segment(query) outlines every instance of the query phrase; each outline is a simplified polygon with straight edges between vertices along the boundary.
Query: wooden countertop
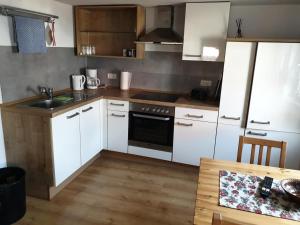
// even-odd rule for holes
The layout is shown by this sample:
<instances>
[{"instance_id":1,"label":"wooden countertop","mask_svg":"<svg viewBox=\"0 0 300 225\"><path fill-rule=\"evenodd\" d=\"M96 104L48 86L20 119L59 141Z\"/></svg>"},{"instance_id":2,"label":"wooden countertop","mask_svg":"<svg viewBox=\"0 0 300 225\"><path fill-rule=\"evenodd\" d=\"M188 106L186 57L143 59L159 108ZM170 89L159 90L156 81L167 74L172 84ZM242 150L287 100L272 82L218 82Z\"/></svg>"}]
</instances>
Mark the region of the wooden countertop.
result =
<instances>
[{"instance_id":1,"label":"wooden countertop","mask_svg":"<svg viewBox=\"0 0 300 225\"><path fill-rule=\"evenodd\" d=\"M148 104L176 107L182 107L199 109L215 111L218 111L219 107L219 103L212 101L202 101L192 100L189 96L181 95L175 103L155 101L143 100L137 99L133 99L130 97L138 93L148 91L146 90L134 89L127 91L123 91L118 88L108 88L100 88L96 90L85 90L79 93L91 94L94 95L88 98L88 99L70 103L66 105L56 108L52 110L37 108L21 106L27 103L41 99L39 96L23 99L14 102L6 103L1 105L1 109L6 111L28 113L48 117L55 117L68 111L79 107L100 99L105 99L122 100L132 102ZM53 94L55 95L72 93L72 90L68 89L68 90L56 92ZM148 92L153 92L152 90Z\"/></svg>"},{"instance_id":2,"label":"wooden countertop","mask_svg":"<svg viewBox=\"0 0 300 225\"><path fill-rule=\"evenodd\" d=\"M229 218L249 224L258 225L299 225L299 222L290 220L252 213L234 209L218 206L219 197L219 170L226 170L234 172L240 172L244 174L255 175L264 177L265 176L269 176L279 180L290 178L300 178L300 171L287 169L248 164L225 161L206 159L201 159L200 169L198 183L194 221L195 225L212 225L212 217L214 212L221 213L223 217Z\"/></svg>"}]
</instances>

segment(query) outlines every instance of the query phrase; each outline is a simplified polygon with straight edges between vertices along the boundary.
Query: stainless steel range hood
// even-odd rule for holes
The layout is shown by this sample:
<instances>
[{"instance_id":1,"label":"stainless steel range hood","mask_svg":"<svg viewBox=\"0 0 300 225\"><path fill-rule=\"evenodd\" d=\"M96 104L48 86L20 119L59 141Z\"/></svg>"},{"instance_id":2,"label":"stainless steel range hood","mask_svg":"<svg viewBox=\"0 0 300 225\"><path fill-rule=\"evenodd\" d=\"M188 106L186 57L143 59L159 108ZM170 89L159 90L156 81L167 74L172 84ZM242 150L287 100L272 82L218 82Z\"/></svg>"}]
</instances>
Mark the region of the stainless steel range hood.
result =
<instances>
[{"instance_id":1,"label":"stainless steel range hood","mask_svg":"<svg viewBox=\"0 0 300 225\"><path fill-rule=\"evenodd\" d=\"M154 23L155 29L149 32L143 36L139 38L138 43L162 44L177 45L182 45L183 43L183 39L179 33L174 29L174 25L175 11L174 6L170 5L166 5L168 6L159 6L155 7L152 11L154 13L153 17L155 21Z\"/></svg>"}]
</instances>

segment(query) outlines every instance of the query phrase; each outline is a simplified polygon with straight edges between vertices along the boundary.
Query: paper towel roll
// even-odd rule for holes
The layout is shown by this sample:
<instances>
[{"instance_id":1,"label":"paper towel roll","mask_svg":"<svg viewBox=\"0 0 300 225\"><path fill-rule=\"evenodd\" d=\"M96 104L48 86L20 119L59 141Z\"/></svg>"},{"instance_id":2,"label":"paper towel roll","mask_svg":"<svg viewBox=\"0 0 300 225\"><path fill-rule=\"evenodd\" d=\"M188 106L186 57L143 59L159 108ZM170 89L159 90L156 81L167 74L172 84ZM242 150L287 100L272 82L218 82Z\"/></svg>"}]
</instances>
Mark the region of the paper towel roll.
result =
<instances>
[{"instance_id":1,"label":"paper towel roll","mask_svg":"<svg viewBox=\"0 0 300 225\"><path fill-rule=\"evenodd\" d=\"M132 77L132 73L130 72L124 72L126 71L122 72L121 71L120 87L121 90L129 90Z\"/></svg>"}]
</instances>

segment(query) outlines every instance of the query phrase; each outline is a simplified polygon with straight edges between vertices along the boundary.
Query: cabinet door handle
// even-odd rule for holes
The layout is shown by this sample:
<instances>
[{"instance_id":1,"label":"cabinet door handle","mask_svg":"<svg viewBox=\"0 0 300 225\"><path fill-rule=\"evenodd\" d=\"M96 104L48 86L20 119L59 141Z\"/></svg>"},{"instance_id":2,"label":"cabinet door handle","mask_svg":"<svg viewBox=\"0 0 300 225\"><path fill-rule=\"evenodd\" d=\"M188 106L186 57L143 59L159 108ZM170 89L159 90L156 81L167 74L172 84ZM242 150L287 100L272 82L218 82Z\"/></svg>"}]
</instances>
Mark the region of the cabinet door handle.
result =
<instances>
[{"instance_id":1,"label":"cabinet door handle","mask_svg":"<svg viewBox=\"0 0 300 225\"><path fill-rule=\"evenodd\" d=\"M125 118L123 117L127 117L124 115L120 115L112 113L111 116Z\"/></svg>"},{"instance_id":2,"label":"cabinet door handle","mask_svg":"<svg viewBox=\"0 0 300 225\"><path fill-rule=\"evenodd\" d=\"M267 136L267 133L261 133L249 131L248 130L247 134L257 136Z\"/></svg>"},{"instance_id":3,"label":"cabinet door handle","mask_svg":"<svg viewBox=\"0 0 300 225\"><path fill-rule=\"evenodd\" d=\"M193 123L188 124L186 123L177 122L176 124L180 126L184 126L189 127L193 126Z\"/></svg>"},{"instance_id":4,"label":"cabinet door handle","mask_svg":"<svg viewBox=\"0 0 300 225\"><path fill-rule=\"evenodd\" d=\"M117 106L125 106L125 104L111 103L110 104L110 105Z\"/></svg>"},{"instance_id":5,"label":"cabinet door handle","mask_svg":"<svg viewBox=\"0 0 300 225\"><path fill-rule=\"evenodd\" d=\"M228 117L224 115L225 116L220 117L223 119L234 120L239 120L242 118L238 117Z\"/></svg>"},{"instance_id":6,"label":"cabinet door handle","mask_svg":"<svg viewBox=\"0 0 300 225\"><path fill-rule=\"evenodd\" d=\"M194 57L195 58L202 57L202 55L201 54L197 55L189 54L184 54L184 56L189 57Z\"/></svg>"},{"instance_id":7,"label":"cabinet door handle","mask_svg":"<svg viewBox=\"0 0 300 225\"><path fill-rule=\"evenodd\" d=\"M84 113L89 111L93 109L92 105L91 107L87 108L88 109L83 109L82 112L84 112Z\"/></svg>"},{"instance_id":8,"label":"cabinet door handle","mask_svg":"<svg viewBox=\"0 0 300 225\"><path fill-rule=\"evenodd\" d=\"M251 120L250 123L260 124L265 125L270 125L270 121L263 122L259 121Z\"/></svg>"},{"instance_id":9,"label":"cabinet door handle","mask_svg":"<svg viewBox=\"0 0 300 225\"><path fill-rule=\"evenodd\" d=\"M74 114L66 117L67 119L71 119L81 114L79 113L78 112Z\"/></svg>"},{"instance_id":10,"label":"cabinet door handle","mask_svg":"<svg viewBox=\"0 0 300 225\"><path fill-rule=\"evenodd\" d=\"M200 115L195 115L187 114L186 117L193 118L200 118L198 119L205 117L202 115L198 116Z\"/></svg>"}]
</instances>

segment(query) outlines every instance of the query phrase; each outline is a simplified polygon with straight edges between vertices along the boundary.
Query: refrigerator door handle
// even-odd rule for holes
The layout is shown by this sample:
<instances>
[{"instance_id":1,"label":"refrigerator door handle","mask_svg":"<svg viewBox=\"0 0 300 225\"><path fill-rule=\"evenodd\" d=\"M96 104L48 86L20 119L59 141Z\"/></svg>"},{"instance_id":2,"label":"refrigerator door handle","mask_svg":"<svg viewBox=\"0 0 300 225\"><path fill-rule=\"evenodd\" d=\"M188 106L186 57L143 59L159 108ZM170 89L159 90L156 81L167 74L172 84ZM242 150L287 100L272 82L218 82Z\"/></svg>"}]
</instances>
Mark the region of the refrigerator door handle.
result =
<instances>
[{"instance_id":1,"label":"refrigerator door handle","mask_svg":"<svg viewBox=\"0 0 300 225\"><path fill-rule=\"evenodd\" d=\"M260 124L265 125L270 125L270 121L263 122L259 121L251 120L250 123Z\"/></svg>"},{"instance_id":2,"label":"refrigerator door handle","mask_svg":"<svg viewBox=\"0 0 300 225\"><path fill-rule=\"evenodd\" d=\"M263 137L267 136L267 133L261 133L249 131L247 133L248 135L261 136L265 136Z\"/></svg>"},{"instance_id":3,"label":"refrigerator door handle","mask_svg":"<svg viewBox=\"0 0 300 225\"><path fill-rule=\"evenodd\" d=\"M242 118L238 117L229 117L224 115L220 118L224 119L233 120L239 120Z\"/></svg>"}]
</instances>

